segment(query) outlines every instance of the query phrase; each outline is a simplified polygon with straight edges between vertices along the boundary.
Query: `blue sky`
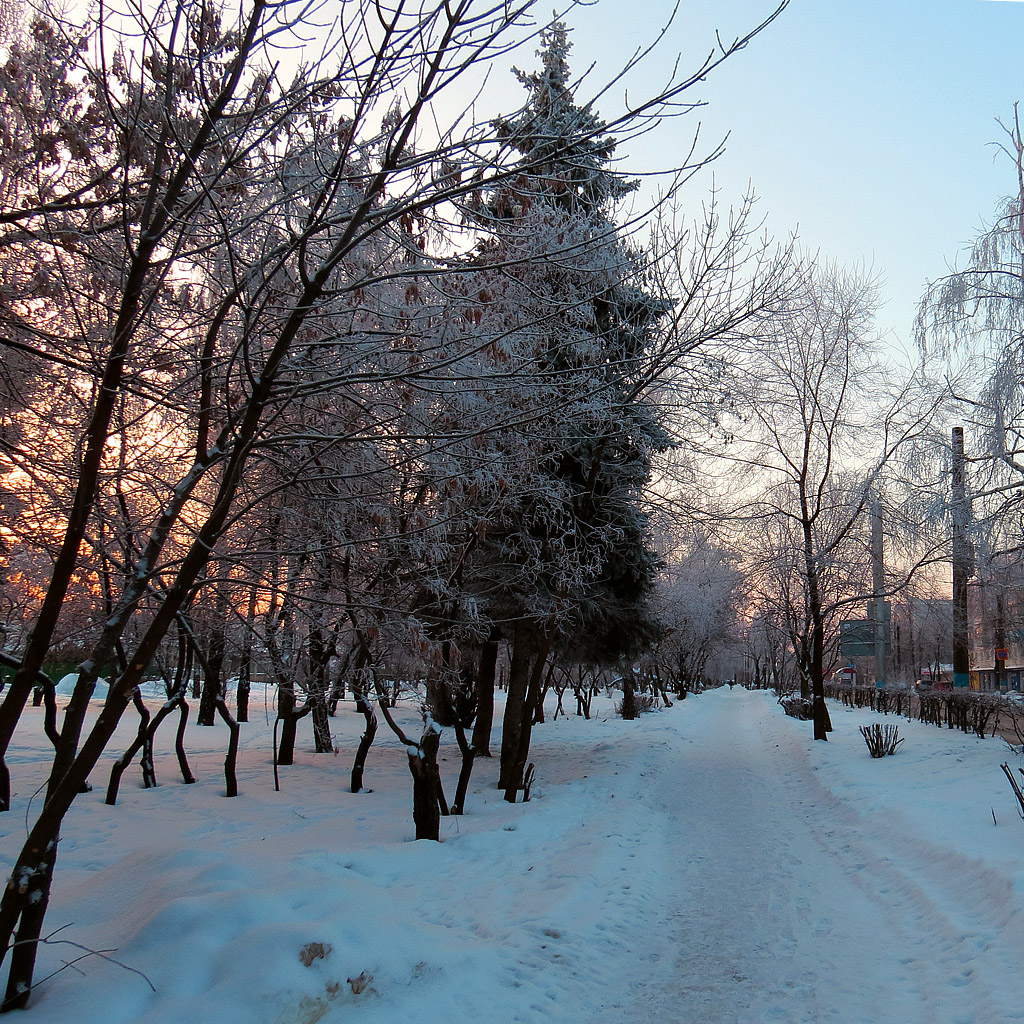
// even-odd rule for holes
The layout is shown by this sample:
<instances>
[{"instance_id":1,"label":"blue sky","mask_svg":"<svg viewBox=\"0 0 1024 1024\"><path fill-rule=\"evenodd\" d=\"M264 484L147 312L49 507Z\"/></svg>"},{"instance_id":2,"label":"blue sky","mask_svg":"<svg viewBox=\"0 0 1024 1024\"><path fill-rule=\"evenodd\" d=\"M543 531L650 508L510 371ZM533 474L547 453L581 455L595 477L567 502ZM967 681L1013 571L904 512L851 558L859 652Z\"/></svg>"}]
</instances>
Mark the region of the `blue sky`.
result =
<instances>
[{"instance_id":1,"label":"blue sky","mask_svg":"<svg viewBox=\"0 0 1024 1024\"><path fill-rule=\"evenodd\" d=\"M914 308L927 280L939 277L994 213L998 200L1014 188L1013 164L992 146L1003 134L995 118L1012 119L1014 101L1024 100L1024 2L1013 0L793 0L777 21L700 86L699 98L708 104L683 123L663 124L657 135L631 143L627 150L631 169L649 169L683 157L698 117L708 147L728 133L727 153L714 165L715 178L726 199L738 198L751 181L773 234L783 236L797 228L803 247L845 264L870 266L884 281L879 324L897 344L908 345ZM673 10L670 0L602 0L572 14L575 70L597 62L596 77L606 76L638 45L650 41ZM630 80L631 93L658 87L678 51L689 68L715 45L715 28L731 39L774 10L773 0L681 0L676 20L643 75ZM701 186L690 185L690 195L699 202ZM611 115L615 104L607 99L600 108ZM533 66L520 54L517 64Z\"/></svg>"}]
</instances>

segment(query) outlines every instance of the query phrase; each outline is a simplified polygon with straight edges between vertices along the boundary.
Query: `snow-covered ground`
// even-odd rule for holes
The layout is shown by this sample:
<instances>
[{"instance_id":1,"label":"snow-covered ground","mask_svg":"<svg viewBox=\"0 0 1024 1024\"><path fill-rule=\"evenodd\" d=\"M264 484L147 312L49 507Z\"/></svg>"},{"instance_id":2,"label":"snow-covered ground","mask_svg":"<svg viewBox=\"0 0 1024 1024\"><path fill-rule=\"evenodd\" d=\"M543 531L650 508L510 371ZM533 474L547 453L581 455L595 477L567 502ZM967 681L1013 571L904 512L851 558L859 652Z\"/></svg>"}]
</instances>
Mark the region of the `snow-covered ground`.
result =
<instances>
[{"instance_id":1,"label":"snow-covered ground","mask_svg":"<svg viewBox=\"0 0 1024 1024\"><path fill-rule=\"evenodd\" d=\"M142 790L135 765L126 773L117 807L103 804L106 771L94 776L95 791L78 799L64 832L39 979L89 949L116 949L115 963L90 955L39 986L28 1019L35 1024L314 1024L580 1022L692 1024L778 1022L993 1024L1024 1019L1024 827L999 764L1010 753L1004 744L896 719L905 741L893 757L872 761L856 727L878 716L832 707L836 730L829 744L811 742L810 725L786 718L769 694L722 688L629 723L613 718L606 700L597 720L559 719L534 730L538 782L531 803L508 805L495 788L496 764L478 761L466 816L442 820L442 844L411 841L411 788L405 755L381 723L361 795L346 793L350 759L362 722L347 705L335 721L338 756L301 749L274 793L266 715L244 727L237 800L223 797L224 728L191 729L188 741L198 784L184 787L176 773L169 722L157 757L158 789ZM42 782L40 723L34 710L12 759L16 808L0 818L0 854L7 865L23 837L27 805ZM452 743L442 764L450 796L459 762Z\"/></svg>"}]
</instances>

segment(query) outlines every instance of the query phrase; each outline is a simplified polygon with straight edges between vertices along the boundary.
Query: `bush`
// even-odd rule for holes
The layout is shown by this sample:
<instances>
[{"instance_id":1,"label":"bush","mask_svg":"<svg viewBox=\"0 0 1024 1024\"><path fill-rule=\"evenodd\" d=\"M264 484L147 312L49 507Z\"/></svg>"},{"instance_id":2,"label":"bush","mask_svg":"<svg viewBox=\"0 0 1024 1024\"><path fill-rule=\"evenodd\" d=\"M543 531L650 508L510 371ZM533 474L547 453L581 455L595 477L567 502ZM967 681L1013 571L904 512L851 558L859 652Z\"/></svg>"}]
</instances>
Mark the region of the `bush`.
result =
<instances>
[{"instance_id":1,"label":"bush","mask_svg":"<svg viewBox=\"0 0 1024 1024\"><path fill-rule=\"evenodd\" d=\"M802 720L811 720L813 715L813 705L812 701L795 694L791 694L779 698L779 703L783 708L787 715Z\"/></svg>"},{"instance_id":2,"label":"bush","mask_svg":"<svg viewBox=\"0 0 1024 1024\"><path fill-rule=\"evenodd\" d=\"M904 740L898 736L898 728L893 725L887 725L883 728L880 724L873 724L868 726L861 726L860 731L864 738L872 758L878 758L894 754L897 746Z\"/></svg>"},{"instance_id":3,"label":"bush","mask_svg":"<svg viewBox=\"0 0 1024 1024\"><path fill-rule=\"evenodd\" d=\"M641 714L655 710L657 705L657 701L654 695L629 693L630 701L624 694L624 699L615 706L615 712L621 717L632 719ZM624 715L624 710L632 713Z\"/></svg>"}]
</instances>

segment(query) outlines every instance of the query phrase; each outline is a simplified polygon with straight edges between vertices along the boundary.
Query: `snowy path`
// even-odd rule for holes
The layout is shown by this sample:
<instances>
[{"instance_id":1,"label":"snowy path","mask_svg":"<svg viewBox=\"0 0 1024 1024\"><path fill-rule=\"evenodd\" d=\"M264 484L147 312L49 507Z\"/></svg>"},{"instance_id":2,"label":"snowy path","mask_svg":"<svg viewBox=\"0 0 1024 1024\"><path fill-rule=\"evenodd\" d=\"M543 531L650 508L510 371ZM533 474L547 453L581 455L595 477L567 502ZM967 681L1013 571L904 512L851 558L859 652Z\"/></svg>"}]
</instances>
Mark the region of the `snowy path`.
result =
<instances>
[{"instance_id":1,"label":"snowy path","mask_svg":"<svg viewBox=\"0 0 1024 1024\"><path fill-rule=\"evenodd\" d=\"M676 824L680 871L677 909L671 914L676 978L639 992L632 1006L623 1008L622 1021L661 1019L701 1022L875 1022L887 1020L941 1024L993 1024L1024 1019L1020 981L1021 919L1010 897L1012 880L978 864L950 863L943 852L889 824L869 823L822 787L807 757L807 737L790 722L765 716L761 707L739 692L719 695L720 713L710 718L699 743L683 745L677 777L661 777L657 796Z\"/></svg>"},{"instance_id":2,"label":"snowy path","mask_svg":"<svg viewBox=\"0 0 1024 1024\"><path fill-rule=\"evenodd\" d=\"M245 728L239 766L241 796L226 801L220 772L226 735L220 728L193 731L190 750L198 784L182 787L167 749L156 758L160 787L144 791L126 774L117 808L102 803L106 767L75 806L64 833L49 923L63 938L94 948L117 950L118 965L90 957L42 985L26 1020L36 1024L178 1024L191 1019L223 1024L736 1024L1000 1024L1024 1020L1024 828L998 765L1009 753L1001 743L900 721L906 741L895 757L871 761L856 728L871 714L833 709L836 731L828 744L812 743L809 725L785 718L769 694L718 689L630 723L615 718L603 697L597 721L560 718L535 729L533 755L539 772L534 801L509 806L494 787L496 764L480 761L464 817L445 819L441 843L411 842L409 774L402 746L381 732L370 756L364 794L345 792L349 759L362 719L347 709L332 722L339 758L300 748L275 793L268 756L271 719L262 714ZM0 858L9 861L24 835L25 807L45 776L47 746L39 720L27 722L15 763L16 811L0 817ZM68 946L41 950L41 977L66 961ZM441 768L450 786L458 756L446 741ZM411 729L418 715L411 703L399 711Z\"/></svg>"}]
</instances>

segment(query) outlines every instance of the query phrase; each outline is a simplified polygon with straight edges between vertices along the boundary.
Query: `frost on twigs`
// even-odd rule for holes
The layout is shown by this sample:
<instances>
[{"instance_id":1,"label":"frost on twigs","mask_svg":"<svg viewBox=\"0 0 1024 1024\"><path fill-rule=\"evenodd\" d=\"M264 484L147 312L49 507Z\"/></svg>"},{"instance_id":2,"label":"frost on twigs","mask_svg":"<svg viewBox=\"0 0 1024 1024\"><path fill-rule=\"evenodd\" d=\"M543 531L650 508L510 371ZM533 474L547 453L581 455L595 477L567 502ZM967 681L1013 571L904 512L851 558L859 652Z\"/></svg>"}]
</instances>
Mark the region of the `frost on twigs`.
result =
<instances>
[{"instance_id":1,"label":"frost on twigs","mask_svg":"<svg viewBox=\"0 0 1024 1024\"><path fill-rule=\"evenodd\" d=\"M882 726L876 723L868 726L861 726L860 731L864 738L870 754L872 758L879 758L894 754L897 746L903 742L903 738L899 737L897 727L893 725Z\"/></svg>"}]
</instances>

